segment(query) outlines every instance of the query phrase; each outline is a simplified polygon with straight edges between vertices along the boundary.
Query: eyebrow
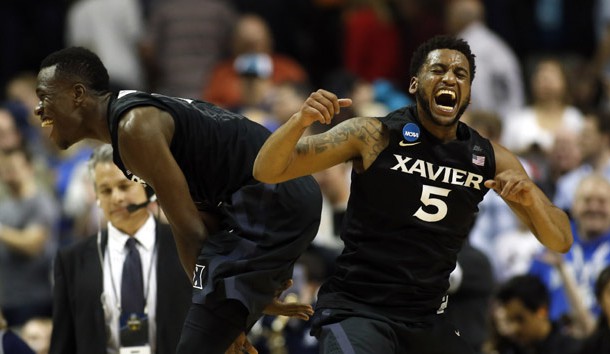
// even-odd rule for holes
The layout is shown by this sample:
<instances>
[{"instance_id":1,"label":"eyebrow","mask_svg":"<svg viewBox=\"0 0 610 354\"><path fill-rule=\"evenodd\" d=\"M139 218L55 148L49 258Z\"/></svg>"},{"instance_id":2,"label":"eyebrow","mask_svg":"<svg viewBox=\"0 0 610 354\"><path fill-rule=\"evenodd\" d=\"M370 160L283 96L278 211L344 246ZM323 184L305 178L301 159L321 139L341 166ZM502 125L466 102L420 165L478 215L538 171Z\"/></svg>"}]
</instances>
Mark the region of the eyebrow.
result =
<instances>
[{"instance_id":1,"label":"eyebrow","mask_svg":"<svg viewBox=\"0 0 610 354\"><path fill-rule=\"evenodd\" d=\"M445 70L447 70L449 66L443 63L431 63L430 66L430 68L436 67L436 66L440 67ZM469 70L465 67L461 66L457 66L455 69L455 71L463 71L469 74Z\"/></svg>"}]
</instances>

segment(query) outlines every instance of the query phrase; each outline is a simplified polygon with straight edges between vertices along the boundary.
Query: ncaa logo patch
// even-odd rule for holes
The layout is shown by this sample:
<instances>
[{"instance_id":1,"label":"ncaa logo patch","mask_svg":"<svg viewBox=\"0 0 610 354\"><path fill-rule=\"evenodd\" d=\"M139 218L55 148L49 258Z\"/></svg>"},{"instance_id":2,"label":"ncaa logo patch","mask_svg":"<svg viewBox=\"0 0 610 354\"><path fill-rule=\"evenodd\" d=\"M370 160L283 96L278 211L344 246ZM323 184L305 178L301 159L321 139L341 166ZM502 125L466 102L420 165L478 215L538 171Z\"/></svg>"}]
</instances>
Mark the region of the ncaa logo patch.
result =
<instances>
[{"instance_id":1,"label":"ncaa logo patch","mask_svg":"<svg viewBox=\"0 0 610 354\"><path fill-rule=\"evenodd\" d=\"M420 136L420 131L419 126L413 123L408 123L403 127L402 132L402 134L405 141L410 142L414 142L418 140Z\"/></svg>"}]
</instances>

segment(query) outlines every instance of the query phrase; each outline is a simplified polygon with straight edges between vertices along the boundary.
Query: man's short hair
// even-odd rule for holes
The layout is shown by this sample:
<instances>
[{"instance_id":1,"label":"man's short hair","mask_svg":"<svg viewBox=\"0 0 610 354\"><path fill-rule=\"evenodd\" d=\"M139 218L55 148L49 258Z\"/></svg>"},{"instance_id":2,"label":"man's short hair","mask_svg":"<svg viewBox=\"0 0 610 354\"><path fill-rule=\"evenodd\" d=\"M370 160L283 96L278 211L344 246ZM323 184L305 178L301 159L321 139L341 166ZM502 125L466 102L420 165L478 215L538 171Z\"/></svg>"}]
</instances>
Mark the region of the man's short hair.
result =
<instances>
[{"instance_id":1,"label":"man's short hair","mask_svg":"<svg viewBox=\"0 0 610 354\"><path fill-rule=\"evenodd\" d=\"M40 69L56 66L55 76L59 78L74 81L80 81L93 91L99 94L102 94L110 91L109 84L109 75L104 65L98 56L88 49L81 47L69 47L57 51L49 55L41 62Z\"/></svg>"},{"instance_id":2,"label":"man's short hair","mask_svg":"<svg viewBox=\"0 0 610 354\"><path fill-rule=\"evenodd\" d=\"M113 163L113 150L112 145L108 144L104 144L95 148L88 162L88 168L90 177L92 181L95 181L95 168L98 164L103 163Z\"/></svg>"},{"instance_id":3,"label":"man's short hair","mask_svg":"<svg viewBox=\"0 0 610 354\"><path fill-rule=\"evenodd\" d=\"M439 49L447 49L459 51L467 58L470 68L470 83L474 80L476 68L475 61L475 55L473 54L469 45L465 40L453 36L443 35L439 35L428 40L419 46L415 51L411 59L410 68L410 73L411 77L415 77L418 75L419 71L425 62L430 52Z\"/></svg>"}]
</instances>

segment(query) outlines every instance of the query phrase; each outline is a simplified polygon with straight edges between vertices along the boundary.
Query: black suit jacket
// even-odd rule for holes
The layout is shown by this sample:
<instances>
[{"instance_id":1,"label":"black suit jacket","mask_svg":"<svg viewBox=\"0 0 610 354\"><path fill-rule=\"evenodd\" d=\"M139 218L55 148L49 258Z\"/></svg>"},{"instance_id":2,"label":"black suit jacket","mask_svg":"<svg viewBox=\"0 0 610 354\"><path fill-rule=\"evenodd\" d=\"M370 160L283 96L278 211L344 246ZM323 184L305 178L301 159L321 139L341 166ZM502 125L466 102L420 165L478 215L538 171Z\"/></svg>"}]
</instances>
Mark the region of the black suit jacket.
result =
<instances>
[{"instance_id":1,"label":"black suit jacket","mask_svg":"<svg viewBox=\"0 0 610 354\"><path fill-rule=\"evenodd\" d=\"M54 266L53 315L53 327L50 354L106 354L107 336L101 300L103 281L101 267L97 247L97 236L92 237L60 250L57 255ZM186 314L191 303L192 287L180 263L172 234L168 225L157 223L158 230L157 237L158 246L157 263L156 346L158 354L174 354L176 349ZM107 241L107 232L102 233L102 249L105 249Z\"/></svg>"}]
</instances>

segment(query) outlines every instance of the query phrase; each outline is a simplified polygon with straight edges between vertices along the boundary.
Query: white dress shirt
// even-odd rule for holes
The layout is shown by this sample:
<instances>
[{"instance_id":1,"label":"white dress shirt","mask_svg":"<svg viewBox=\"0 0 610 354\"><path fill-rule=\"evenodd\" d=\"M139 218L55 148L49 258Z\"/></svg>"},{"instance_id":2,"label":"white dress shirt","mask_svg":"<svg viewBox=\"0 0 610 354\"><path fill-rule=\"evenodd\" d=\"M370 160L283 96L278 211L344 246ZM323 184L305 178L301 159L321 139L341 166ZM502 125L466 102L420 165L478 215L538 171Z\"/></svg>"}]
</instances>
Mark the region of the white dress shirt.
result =
<instances>
[{"instance_id":1,"label":"white dress shirt","mask_svg":"<svg viewBox=\"0 0 610 354\"><path fill-rule=\"evenodd\" d=\"M117 229L109 221L108 226L108 240L104 260L104 282L103 286L104 292L103 299L106 325L108 337L107 354L118 354L119 346L119 322L120 314L118 306L121 300L121 282L123 263L127 253L125 245L130 236ZM155 251L156 225L152 213L146 222L134 235L137 241L137 247L140 253L142 264L144 291L146 298L146 309L149 320L149 343L151 347L151 352L155 354L156 346L156 323L155 319L157 283L156 275L157 255Z\"/></svg>"}]
</instances>

